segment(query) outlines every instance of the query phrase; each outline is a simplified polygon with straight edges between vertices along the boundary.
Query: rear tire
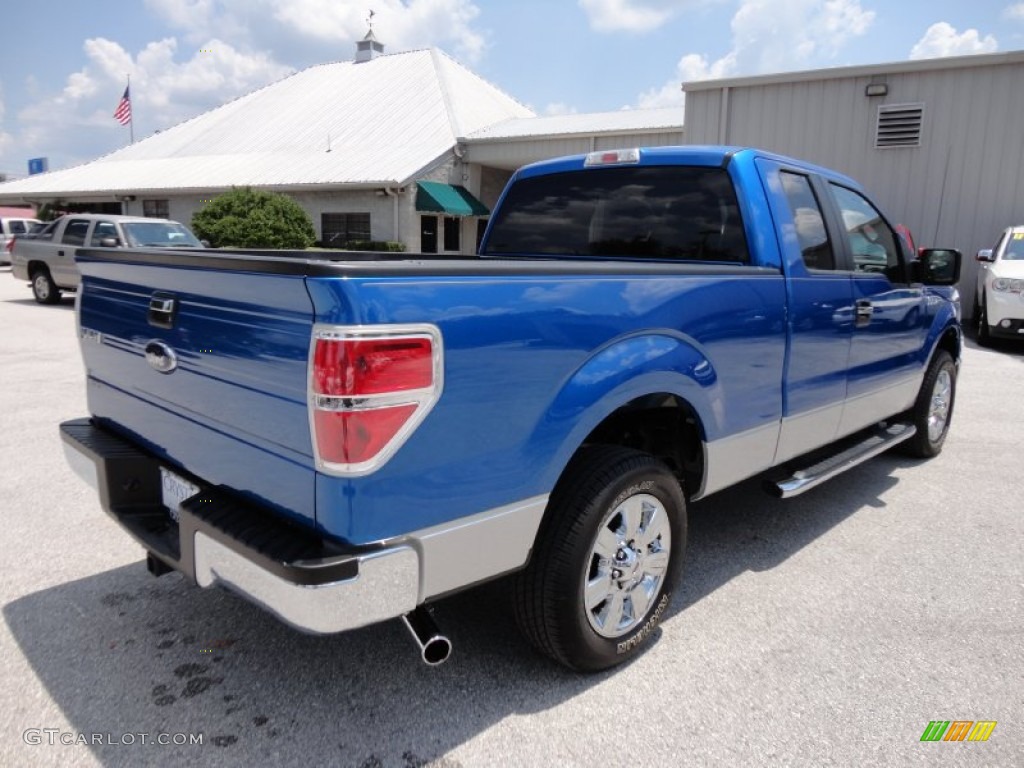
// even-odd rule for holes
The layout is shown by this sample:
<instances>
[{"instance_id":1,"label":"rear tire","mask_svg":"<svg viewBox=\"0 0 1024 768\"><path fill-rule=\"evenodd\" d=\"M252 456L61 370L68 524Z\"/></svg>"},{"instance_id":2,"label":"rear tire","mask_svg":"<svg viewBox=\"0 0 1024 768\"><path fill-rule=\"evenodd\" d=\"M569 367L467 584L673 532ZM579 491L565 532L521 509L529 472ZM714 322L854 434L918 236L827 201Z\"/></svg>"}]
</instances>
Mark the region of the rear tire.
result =
<instances>
[{"instance_id":1,"label":"rear tire","mask_svg":"<svg viewBox=\"0 0 1024 768\"><path fill-rule=\"evenodd\" d=\"M617 665L635 656L652 634L666 610L681 570L686 534L685 502L679 482L664 464L649 454L616 446L597 446L583 449L569 464L551 497L547 515L538 536L529 565L515 579L513 589L517 622L525 636L538 650L571 669L594 672Z\"/></svg>"},{"instance_id":2,"label":"rear tire","mask_svg":"<svg viewBox=\"0 0 1024 768\"><path fill-rule=\"evenodd\" d=\"M917 431L913 438L902 443L906 453L917 458L932 458L940 453L947 435L952 416L955 401L957 369L950 354L943 350L938 350L933 358L924 378L918 397L910 414Z\"/></svg>"},{"instance_id":3,"label":"rear tire","mask_svg":"<svg viewBox=\"0 0 1024 768\"><path fill-rule=\"evenodd\" d=\"M58 303L61 298L61 291L50 275L49 270L43 267L37 269L32 276L32 289L35 300L41 304L50 305Z\"/></svg>"}]
</instances>

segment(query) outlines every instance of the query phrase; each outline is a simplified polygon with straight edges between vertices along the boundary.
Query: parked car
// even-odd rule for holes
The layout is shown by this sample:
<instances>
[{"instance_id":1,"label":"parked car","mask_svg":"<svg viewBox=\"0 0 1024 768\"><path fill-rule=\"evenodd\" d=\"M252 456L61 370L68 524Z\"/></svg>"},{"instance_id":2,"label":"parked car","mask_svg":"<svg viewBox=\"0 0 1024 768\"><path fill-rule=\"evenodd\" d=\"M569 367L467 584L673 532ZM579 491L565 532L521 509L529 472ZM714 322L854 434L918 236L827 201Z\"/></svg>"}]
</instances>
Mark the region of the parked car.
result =
<instances>
[{"instance_id":1,"label":"parked car","mask_svg":"<svg viewBox=\"0 0 1024 768\"><path fill-rule=\"evenodd\" d=\"M982 344L988 343L992 337L1013 338L1024 338L1024 225L1016 225L1004 230L994 248L980 250L976 257L980 265L977 281L975 310L974 315L978 341Z\"/></svg>"},{"instance_id":2,"label":"parked car","mask_svg":"<svg viewBox=\"0 0 1024 768\"><path fill-rule=\"evenodd\" d=\"M40 303L53 304L59 302L62 290L76 290L80 281L80 274L75 262L76 251L80 248L202 248L202 244L186 226L175 221L163 219L101 214L67 214L30 233L17 237L11 252L12 271L15 279L31 281L34 298Z\"/></svg>"},{"instance_id":3,"label":"parked car","mask_svg":"<svg viewBox=\"0 0 1024 768\"><path fill-rule=\"evenodd\" d=\"M16 236L27 234L43 224L40 220L29 217L0 216L0 264L7 264L11 263L9 247Z\"/></svg>"}]
</instances>

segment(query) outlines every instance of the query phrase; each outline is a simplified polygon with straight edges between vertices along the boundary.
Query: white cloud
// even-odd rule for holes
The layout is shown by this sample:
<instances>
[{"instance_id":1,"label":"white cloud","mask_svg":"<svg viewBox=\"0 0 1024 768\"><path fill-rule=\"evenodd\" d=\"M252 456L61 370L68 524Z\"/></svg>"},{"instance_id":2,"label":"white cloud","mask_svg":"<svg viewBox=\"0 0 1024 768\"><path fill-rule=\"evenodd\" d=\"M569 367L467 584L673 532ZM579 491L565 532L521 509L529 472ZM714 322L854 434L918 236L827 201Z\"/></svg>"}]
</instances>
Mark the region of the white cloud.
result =
<instances>
[{"instance_id":1,"label":"white cloud","mask_svg":"<svg viewBox=\"0 0 1024 768\"><path fill-rule=\"evenodd\" d=\"M676 9L672 6L681 6L687 3L661 3L639 0L578 0L578 4L587 15L592 29L602 32L627 31L632 32L645 32L656 28L668 20Z\"/></svg>"},{"instance_id":2,"label":"white cloud","mask_svg":"<svg viewBox=\"0 0 1024 768\"><path fill-rule=\"evenodd\" d=\"M968 29L960 34L950 23L941 22L931 25L921 39L915 44L910 53L909 59L923 59L995 52L998 48L998 42L994 36L986 35L983 39L977 29Z\"/></svg>"},{"instance_id":3,"label":"white cloud","mask_svg":"<svg viewBox=\"0 0 1024 768\"><path fill-rule=\"evenodd\" d=\"M205 28L213 21L215 9L215 0L146 0L146 5L152 10L164 17L166 21L178 28Z\"/></svg>"},{"instance_id":4,"label":"white cloud","mask_svg":"<svg viewBox=\"0 0 1024 768\"><path fill-rule=\"evenodd\" d=\"M543 114L547 116L556 116L577 114L578 110L576 108L561 102L556 103L551 103L546 106L543 111Z\"/></svg>"},{"instance_id":5,"label":"white cloud","mask_svg":"<svg viewBox=\"0 0 1024 768\"><path fill-rule=\"evenodd\" d=\"M636 105L642 108L677 107L684 105L684 96L681 83L726 77L734 73L736 65L735 53L731 53L711 64L705 56L694 54L688 54L682 57L677 64L676 75L659 88L653 88L640 94Z\"/></svg>"},{"instance_id":6,"label":"white cloud","mask_svg":"<svg viewBox=\"0 0 1024 768\"><path fill-rule=\"evenodd\" d=\"M1024 2L1020 2L1009 6L1004 9L1002 15L1007 18L1020 21L1024 21Z\"/></svg>"},{"instance_id":7,"label":"white cloud","mask_svg":"<svg viewBox=\"0 0 1024 768\"><path fill-rule=\"evenodd\" d=\"M739 74L757 74L790 70L828 63L838 55L840 49L853 38L863 35L875 20L875 12L863 8L858 0L746 0L732 19L733 50L736 60L736 69Z\"/></svg>"},{"instance_id":8,"label":"white cloud","mask_svg":"<svg viewBox=\"0 0 1024 768\"><path fill-rule=\"evenodd\" d=\"M485 36L473 25L481 10L469 0L373 0L373 23L375 34L389 52L434 46L452 47L457 54L473 61L478 60L486 47ZM331 41L361 39L367 31L367 3L363 0L290 0L285 4L272 3L275 19L310 38Z\"/></svg>"},{"instance_id":9,"label":"white cloud","mask_svg":"<svg viewBox=\"0 0 1024 768\"><path fill-rule=\"evenodd\" d=\"M638 96L637 105L643 107L676 106L683 104L682 83L733 76L795 70L829 63L850 40L864 34L874 22L875 13L862 7L859 0L744 0L731 21L732 49L723 56L713 61L703 54L686 54L678 61L674 77L661 86L644 91Z\"/></svg>"}]
</instances>

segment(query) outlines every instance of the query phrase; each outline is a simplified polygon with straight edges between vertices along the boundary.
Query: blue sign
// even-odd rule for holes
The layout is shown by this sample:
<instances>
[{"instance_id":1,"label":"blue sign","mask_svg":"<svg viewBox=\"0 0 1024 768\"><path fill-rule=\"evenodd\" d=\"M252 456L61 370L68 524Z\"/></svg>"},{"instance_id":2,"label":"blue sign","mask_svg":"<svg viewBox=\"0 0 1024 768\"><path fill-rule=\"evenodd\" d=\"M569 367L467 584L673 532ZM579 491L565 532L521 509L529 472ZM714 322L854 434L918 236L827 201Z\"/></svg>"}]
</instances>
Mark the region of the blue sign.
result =
<instances>
[{"instance_id":1,"label":"blue sign","mask_svg":"<svg viewBox=\"0 0 1024 768\"><path fill-rule=\"evenodd\" d=\"M48 157L40 157L38 158L33 158L28 160L28 171L29 175L43 173L48 171Z\"/></svg>"}]
</instances>

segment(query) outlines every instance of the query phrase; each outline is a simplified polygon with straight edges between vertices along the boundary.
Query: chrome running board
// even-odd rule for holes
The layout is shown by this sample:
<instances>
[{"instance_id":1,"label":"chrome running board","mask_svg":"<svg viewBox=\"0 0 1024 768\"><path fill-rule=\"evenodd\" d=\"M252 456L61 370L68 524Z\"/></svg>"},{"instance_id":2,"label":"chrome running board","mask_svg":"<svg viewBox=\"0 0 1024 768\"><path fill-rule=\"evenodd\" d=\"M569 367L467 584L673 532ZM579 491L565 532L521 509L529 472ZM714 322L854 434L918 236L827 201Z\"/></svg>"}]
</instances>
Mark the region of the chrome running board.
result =
<instances>
[{"instance_id":1,"label":"chrome running board","mask_svg":"<svg viewBox=\"0 0 1024 768\"><path fill-rule=\"evenodd\" d=\"M911 438L916 434L916 428L910 423L896 423L876 428L855 444L835 454L794 472L789 476L777 481L766 481L765 490L773 495L783 499L795 497Z\"/></svg>"}]
</instances>

